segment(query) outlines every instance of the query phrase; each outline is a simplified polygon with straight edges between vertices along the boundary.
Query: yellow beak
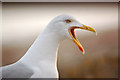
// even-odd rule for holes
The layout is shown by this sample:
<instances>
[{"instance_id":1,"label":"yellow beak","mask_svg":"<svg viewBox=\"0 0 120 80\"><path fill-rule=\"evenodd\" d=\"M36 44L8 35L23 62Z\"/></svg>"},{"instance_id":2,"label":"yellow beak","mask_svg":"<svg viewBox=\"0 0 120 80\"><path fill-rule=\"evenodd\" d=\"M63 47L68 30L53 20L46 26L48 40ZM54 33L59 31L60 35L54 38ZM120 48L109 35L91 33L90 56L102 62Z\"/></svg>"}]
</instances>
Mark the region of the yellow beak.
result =
<instances>
[{"instance_id":1,"label":"yellow beak","mask_svg":"<svg viewBox=\"0 0 120 80\"><path fill-rule=\"evenodd\" d=\"M90 27L85 25L82 26L84 27L75 26L71 26L73 27L69 28L69 30L68 30L71 37L72 37L73 41L78 47L82 52L84 55L85 51L84 48L82 46L77 38L76 39L75 32L74 33L75 29L82 29L87 30L93 32L97 35L97 32L95 31L96 30Z\"/></svg>"}]
</instances>

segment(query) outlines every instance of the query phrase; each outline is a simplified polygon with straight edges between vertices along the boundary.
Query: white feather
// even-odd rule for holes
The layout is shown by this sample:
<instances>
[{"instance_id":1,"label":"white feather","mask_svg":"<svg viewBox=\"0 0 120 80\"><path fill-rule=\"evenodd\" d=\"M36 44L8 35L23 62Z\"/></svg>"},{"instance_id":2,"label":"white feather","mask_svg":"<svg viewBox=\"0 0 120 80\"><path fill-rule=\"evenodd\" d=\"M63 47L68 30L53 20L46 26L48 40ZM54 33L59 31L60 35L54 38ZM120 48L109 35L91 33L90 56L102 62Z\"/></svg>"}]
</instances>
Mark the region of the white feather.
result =
<instances>
[{"instance_id":1,"label":"white feather","mask_svg":"<svg viewBox=\"0 0 120 80\"><path fill-rule=\"evenodd\" d=\"M46 28L38 37L26 53L19 61L11 65L6 66L2 68L3 70L3 77L6 78L57 78L59 77L56 64L57 62L57 52L59 45L59 43L63 40L67 38L71 39L71 37L68 32L68 28L71 26L81 25L79 22L72 17L67 15L61 15L55 18L50 22ZM66 23L65 20L68 19L72 20L72 22L70 23Z\"/></svg>"}]
</instances>

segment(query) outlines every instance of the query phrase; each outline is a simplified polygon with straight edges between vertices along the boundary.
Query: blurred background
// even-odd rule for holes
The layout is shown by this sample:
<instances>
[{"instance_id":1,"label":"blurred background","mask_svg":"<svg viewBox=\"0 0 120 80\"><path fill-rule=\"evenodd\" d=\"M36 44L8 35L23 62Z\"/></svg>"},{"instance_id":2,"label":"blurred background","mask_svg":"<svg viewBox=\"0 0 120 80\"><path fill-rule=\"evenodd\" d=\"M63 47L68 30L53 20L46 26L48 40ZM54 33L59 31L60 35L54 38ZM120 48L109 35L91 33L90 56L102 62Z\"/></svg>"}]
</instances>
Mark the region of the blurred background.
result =
<instances>
[{"instance_id":1,"label":"blurred background","mask_svg":"<svg viewBox=\"0 0 120 80\"><path fill-rule=\"evenodd\" d=\"M11 64L15 62L21 58L26 52L32 44L37 37L50 21L55 17L62 14L66 14L70 15L74 17L82 23L91 27L95 28L98 34L97 36L91 32L79 30L80 31L76 30L76 34L79 40L85 49L85 53L84 56L81 52L73 42L69 40L64 40L60 45L58 53L58 67L61 79L62 78L114 78L118 77L118 3L3 3L2 7L3 11L2 14L3 20L3 42L2 47L3 45L2 63L3 67L5 65Z\"/></svg>"}]
</instances>

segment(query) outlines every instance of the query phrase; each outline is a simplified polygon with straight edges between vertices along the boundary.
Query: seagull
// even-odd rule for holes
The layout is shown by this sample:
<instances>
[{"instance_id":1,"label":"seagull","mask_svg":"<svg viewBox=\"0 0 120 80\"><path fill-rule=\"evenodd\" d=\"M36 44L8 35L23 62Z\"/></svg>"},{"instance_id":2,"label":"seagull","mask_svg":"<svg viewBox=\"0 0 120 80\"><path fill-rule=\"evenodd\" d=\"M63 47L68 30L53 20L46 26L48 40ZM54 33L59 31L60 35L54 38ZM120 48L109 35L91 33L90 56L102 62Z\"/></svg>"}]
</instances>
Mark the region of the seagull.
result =
<instances>
[{"instance_id":1,"label":"seagull","mask_svg":"<svg viewBox=\"0 0 120 80\"><path fill-rule=\"evenodd\" d=\"M96 35L96 30L92 28L81 23L71 16L63 14L56 17L48 23L47 27L44 30L37 38L31 46L26 53L21 59L14 63L6 66L1 67L2 69L2 77L5 78L59 78L59 74L57 68L57 52L59 48L59 44L65 39L69 39L73 41L84 55L85 51L81 44L78 40L75 34L75 29L80 29L90 31L95 33Z\"/></svg>"}]
</instances>

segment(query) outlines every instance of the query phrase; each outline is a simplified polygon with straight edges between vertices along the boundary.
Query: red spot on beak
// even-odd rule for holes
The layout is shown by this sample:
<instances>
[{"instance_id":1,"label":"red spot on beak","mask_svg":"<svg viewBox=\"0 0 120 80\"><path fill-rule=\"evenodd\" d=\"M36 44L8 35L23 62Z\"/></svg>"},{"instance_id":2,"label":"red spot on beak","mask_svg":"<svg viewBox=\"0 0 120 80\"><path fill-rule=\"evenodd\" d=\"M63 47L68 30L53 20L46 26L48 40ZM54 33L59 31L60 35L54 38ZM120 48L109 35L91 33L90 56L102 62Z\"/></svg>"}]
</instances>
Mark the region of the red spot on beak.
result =
<instances>
[{"instance_id":1,"label":"red spot on beak","mask_svg":"<svg viewBox=\"0 0 120 80\"><path fill-rule=\"evenodd\" d=\"M79 46L80 51L84 52L83 48Z\"/></svg>"}]
</instances>

